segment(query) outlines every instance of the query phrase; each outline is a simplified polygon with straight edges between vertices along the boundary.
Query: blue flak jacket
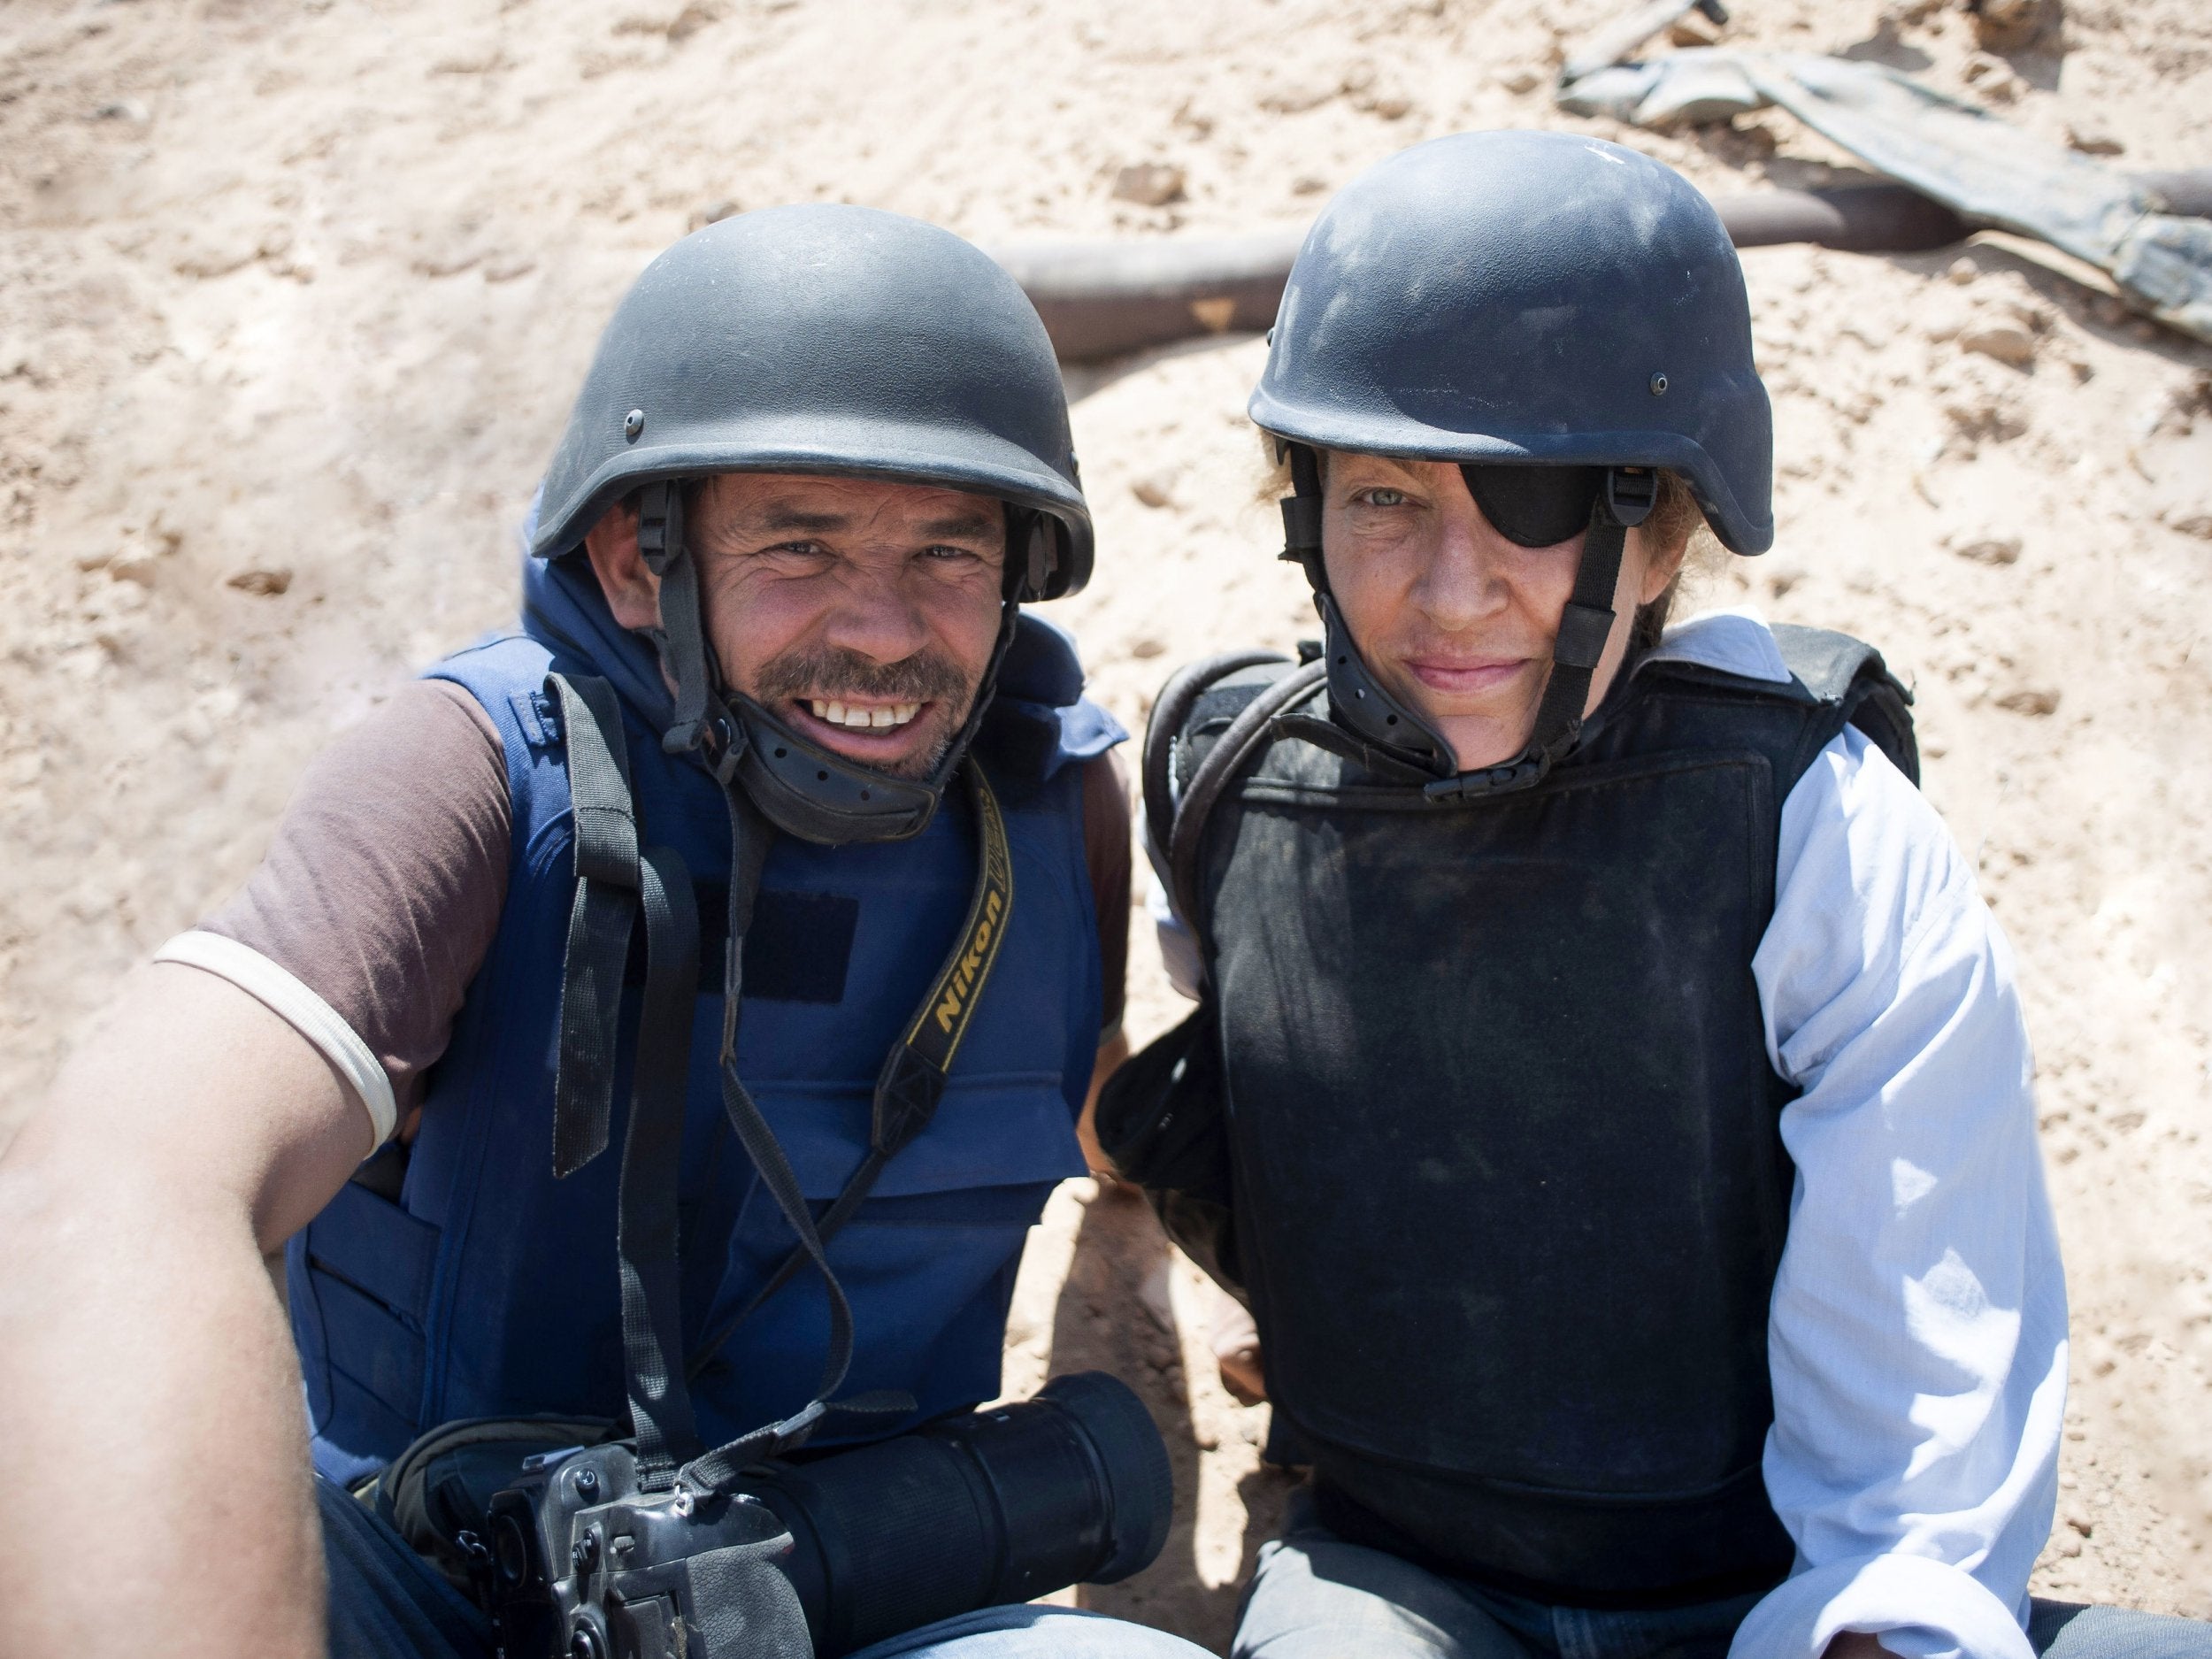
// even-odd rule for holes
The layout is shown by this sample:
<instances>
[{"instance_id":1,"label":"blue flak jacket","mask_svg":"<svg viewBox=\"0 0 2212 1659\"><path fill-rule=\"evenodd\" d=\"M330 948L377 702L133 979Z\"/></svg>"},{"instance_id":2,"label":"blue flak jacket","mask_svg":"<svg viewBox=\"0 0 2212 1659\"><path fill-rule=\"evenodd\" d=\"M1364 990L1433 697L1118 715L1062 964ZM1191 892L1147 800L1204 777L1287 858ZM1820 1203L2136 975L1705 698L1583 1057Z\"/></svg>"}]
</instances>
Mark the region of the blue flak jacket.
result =
<instances>
[{"instance_id":1,"label":"blue flak jacket","mask_svg":"<svg viewBox=\"0 0 2212 1659\"><path fill-rule=\"evenodd\" d=\"M687 1347L748 1299L795 1241L725 1118L716 1077L730 830L720 790L696 761L660 752L668 699L649 648L615 625L580 559L526 567L524 630L456 654L428 671L473 694L501 732L513 808L509 890L499 929L435 1067L397 1203L350 1182L288 1248L288 1292L320 1470L347 1482L380 1467L425 1429L457 1418L544 1412L624 1417L615 1203L643 956L634 939L610 1148L565 1181L551 1175L551 1125L559 991L573 881L570 799L557 713L542 689L549 671L607 677L620 694L645 844L680 850L699 887L703 931L680 1194L684 1326ZM1004 806L1014 875L1013 919L932 1125L891 1164L829 1254L854 1306L857 1350L843 1393L887 1388L912 1394L924 1417L974 1404L998 1393L1003 1326L1024 1239L1055 1184L1084 1170L1074 1128L1094 1064L1102 1005L1096 925L1084 856L1079 766L1125 736L1109 714L1081 698L1082 672L1066 635L1025 615L975 751ZM928 830L910 842L828 849L780 837L769 857L746 950L738 1065L817 1208L836 1194L865 1154L874 1077L957 934L976 876L977 832L966 792L954 787ZM701 1375L695 1389L701 1435L714 1444L800 1408L818 1386L829 1329L823 1285L810 1270L759 1310Z\"/></svg>"}]
</instances>

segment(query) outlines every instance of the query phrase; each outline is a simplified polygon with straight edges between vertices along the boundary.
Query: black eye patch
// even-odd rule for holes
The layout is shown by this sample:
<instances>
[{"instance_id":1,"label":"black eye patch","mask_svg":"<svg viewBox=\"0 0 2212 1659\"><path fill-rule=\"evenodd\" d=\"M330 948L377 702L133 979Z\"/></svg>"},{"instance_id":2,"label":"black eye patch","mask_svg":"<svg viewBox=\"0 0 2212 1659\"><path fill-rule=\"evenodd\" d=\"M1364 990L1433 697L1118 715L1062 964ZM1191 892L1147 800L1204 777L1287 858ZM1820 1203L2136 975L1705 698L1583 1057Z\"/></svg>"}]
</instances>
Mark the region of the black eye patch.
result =
<instances>
[{"instance_id":1,"label":"black eye patch","mask_svg":"<svg viewBox=\"0 0 2212 1659\"><path fill-rule=\"evenodd\" d=\"M1601 466L1510 464L1463 464L1461 470L1473 499L1494 527L1518 546L1548 547L1568 540L1586 527L1608 469Z\"/></svg>"}]
</instances>

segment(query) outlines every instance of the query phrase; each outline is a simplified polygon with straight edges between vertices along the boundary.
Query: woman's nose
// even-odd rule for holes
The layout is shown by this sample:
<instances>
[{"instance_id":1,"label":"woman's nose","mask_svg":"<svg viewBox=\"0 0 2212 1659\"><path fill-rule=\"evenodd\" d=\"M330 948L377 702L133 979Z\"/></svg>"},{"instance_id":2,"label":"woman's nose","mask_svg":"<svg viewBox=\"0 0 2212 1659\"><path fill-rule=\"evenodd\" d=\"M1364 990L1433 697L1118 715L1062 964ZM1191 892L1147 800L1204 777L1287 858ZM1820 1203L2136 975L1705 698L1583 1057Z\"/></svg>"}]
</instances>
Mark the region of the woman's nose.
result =
<instances>
[{"instance_id":1,"label":"woman's nose","mask_svg":"<svg viewBox=\"0 0 2212 1659\"><path fill-rule=\"evenodd\" d=\"M1482 515L1454 467L1448 488L1439 490L1443 510L1438 514L1436 544L1414 594L1417 604L1434 625L1448 631L1463 631L1503 611L1507 599L1501 554L1505 541Z\"/></svg>"}]
</instances>

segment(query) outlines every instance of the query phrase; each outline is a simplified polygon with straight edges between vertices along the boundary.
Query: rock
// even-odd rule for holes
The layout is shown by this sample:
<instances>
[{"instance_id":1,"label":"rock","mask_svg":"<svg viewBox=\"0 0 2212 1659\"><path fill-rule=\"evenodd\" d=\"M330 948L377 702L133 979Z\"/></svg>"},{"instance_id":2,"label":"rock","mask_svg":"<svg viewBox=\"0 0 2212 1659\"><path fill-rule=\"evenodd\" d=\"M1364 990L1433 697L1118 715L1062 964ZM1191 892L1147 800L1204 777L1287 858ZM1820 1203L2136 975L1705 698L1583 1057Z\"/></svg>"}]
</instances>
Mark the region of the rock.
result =
<instances>
[{"instance_id":1,"label":"rock","mask_svg":"<svg viewBox=\"0 0 2212 1659\"><path fill-rule=\"evenodd\" d=\"M470 270L484 260L488 250L479 245L460 242L433 249L419 254L411 262L411 268L416 274L434 278L445 278L459 274Z\"/></svg>"},{"instance_id":2,"label":"rock","mask_svg":"<svg viewBox=\"0 0 2212 1659\"><path fill-rule=\"evenodd\" d=\"M2123 142L2101 125L2087 121L2068 123L2066 130L2067 142L2076 151L2094 156L2116 156L2124 153L2125 147Z\"/></svg>"},{"instance_id":3,"label":"rock","mask_svg":"<svg viewBox=\"0 0 2212 1659\"><path fill-rule=\"evenodd\" d=\"M2171 527L2182 534L2200 539L2212 541L2212 513L2196 513L2171 519Z\"/></svg>"},{"instance_id":4,"label":"rock","mask_svg":"<svg viewBox=\"0 0 2212 1659\"><path fill-rule=\"evenodd\" d=\"M259 234L233 227L226 231L204 227L190 235L172 263L178 274L207 280L237 272L261 256Z\"/></svg>"},{"instance_id":5,"label":"rock","mask_svg":"<svg viewBox=\"0 0 2212 1659\"><path fill-rule=\"evenodd\" d=\"M1963 287L1971 284L1979 273L1979 268L1972 258L1962 256L1953 261L1945 273L1946 279L1952 284Z\"/></svg>"},{"instance_id":6,"label":"rock","mask_svg":"<svg viewBox=\"0 0 2212 1659\"><path fill-rule=\"evenodd\" d=\"M1997 535L1952 541L1949 545L1952 551L1968 560L1991 565L2009 565L2017 562L2023 549L2023 539L2017 535Z\"/></svg>"},{"instance_id":7,"label":"rock","mask_svg":"<svg viewBox=\"0 0 2212 1659\"><path fill-rule=\"evenodd\" d=\"M1721 38L1721 26L1714 22L1701 12L1694 9L1677 19L1667 30L1667 38L1672 45L1683 48L1703 48L1717 45Z\"/></svg>"},{"instance_id":8,"label":"rock","mask_svg":"<svg viewBox=\"0 0 2212 1659\"><path fill-rule=\"evenodd\" d=\"M1164 642L1155 637L1146 636L1134 641L1129 648L1129 656L1142 660L1148 660L1163 655L1166 649Z\"/></svg>"},{"instance_id":9,"label":"rock","mask_svg":"<svg viewBox=\"0 0 2212 1659\"><path fill-rule=\"evenodd\" d=\"M1987 51L1978 51L1969 56L1962 69L1962 79L1993 102L2008 103L2016 99L2025 85L2003 58Z\"/></svg>"},{"instance_id":10,"label":"rock","mask_svg":"<svg viewBox=\"0 0 2212 1659\"><path fill-rule=\"evenodd\" d=\"M1186 174L1181 167L1162 163L1143 163L1122 167L1116 175L1110 195L1116 199L1129 201L1148 207L1159 207L1184 199L1186 193Z\"/></svg>"},{"instance_id":11,"label":"rock","mask_svg":"<svg viewBox=\"0 0 2212 1659\"><path fill-rule=\"evenodd\" d=\"M492 74L510 65L496 39L481 39L465 42L435 58L429 72L434 75L469 76Z\"/></svg>"},{"instance_id":12,"label":"rock","mask_svg":"<svg viewBox=\"0 0 2212 1659\"><path fill-rule=\"evenodd\" d=\"M239 572L226 579L226 586L256 596L276 596L284 594L292 583L293 573L288 567L252 568Z\"/></svg>"},{"instance_id":13,"label":"rock","mask_svg":"<svg viewBox=\"0 0 2212 1659\"><path fill-rule=\"evenodd\" d=\"M1150 508L1157 509L1168 507L1173 503L1172 485L1174 480L1171 474L1156 473L1133 480L1131 491L1141 503Z\"/></svg>"},{"instance_id":14,"label":"rock","mask_svg":"<svg viewBox=\"0 0 2212 1659\"><path fill-rule=\"evenodd\" d=\"M2035 337L2029 328L2016 320L1991 319L1976 322L1959 332L1958 342L1962 349L1981 354L2015 367L2024 367L2032 362L2035 352Z\"/></svg>"},{"instance_id":15,"label":"rock","mask_svg":"<svg viewBox=\"0 0 2212 1659\"><path fill-rule=\"evenodd\" d=\"M536 265L534 258L526 255L503 254L492 257L484 265L483 279L489 283L502 283L519 279L535 270Z\"/></svg>"},{"instance_id":16,"label":"rock","mask_svg":"<svg viewBox=\"0 0 2212 1659\"><path fill-rule=\"evenodd\" d=\"M1327 182L1322 179L1310 174L1300 176L1294 180L1290 187L1293 196L1305 196L1323 193L1328 189Z\"/></svg>"},{"instance_id":17,"label":"rock","mask_svg":"<svg viewBox=\"0 0 2212 1659\"><path fill-rule=\"evenodd\" d=\"M145 125L151 118L147 105L134 98L123 98L101 104L89 111L88 119L96 120L114 120L131 125Z\"/></svg>"},{"instance_id":18,"label":"rock","mask_svg":"<svg viewBox=\"0 0 2212 1659\"><path fill-rule=\"evenodd\" d=\"M1335 97L1340 90L1340 84L1324 84L1317 82L1279 84L1262 93L1257 102L1263 110L1276 113L1300 113L1314 109Z\"/></svg>"},{"instance_id":19,"label":"rock","mask_svg":"<svg viewBox=\"0 0 2212 1659\"><path fill-rule=\"evenodd\" d=\"M1548 78L1542 71L1530 65L1520 65L1501 72L1496 78L1497 83L1507 91L1517 94L1525 94L1533 90Z\"/></svg>"},{"instance_id":20,"label":"rock","mask_svg":"<svg viewBox=\"0 0 2212 1659\"><path fill-rule=\"evenodd\" d=\"M1411 99L1402 95L1392 94L1364 100L1357 106L1365 111L1375 114L1382 119L1394 121L1402 119L1412 111L1413 105Z\"/></svg>"},{"instance_id":21,"label":"rock","mask_svg":"<svg viewBox=\"0 0 2212 1659\"><path fill-rule=\"evenodd\" d=\"M733 198L721 198L703 205L691 215L689 227L695 230L737 214L742 211L741 204Z\"/></svg>"},{"instance_id":22,"label":"rock","mask_svg":"<svg viewBox=\"0 0 2212 1659\"><path fill-rule=\"evenodd\" d=\"M692 4L683 7L666 27L665 35L671 44L679 44L720 19L721 12L719 7Z\"/></svg>"},{"instance_id":23,"label":"rock","mask_svg":"<svg viewBox=\"0 0 2212 1659\"><path fill-rule=\"evenodd\" d=\"M2015 50L2031 44L2042 34L2058 9L2054 0L1967 0L1966 10L1971 14L1976 39L1984 49L2000 51Z\"/></svg>"},{"instance_id":24,"label":"rock","mask_svg":"<svg viewBox=\"0 0 2212 1659\"><path fill-rule=\"evenodd\" d=\"M1996 707L2010 712L2037 718L2047 717L2055 712L2060 704L2061 693L2055 689L2023 687L2005 694L1995 699Z\"/></svg>"}]
</instances>

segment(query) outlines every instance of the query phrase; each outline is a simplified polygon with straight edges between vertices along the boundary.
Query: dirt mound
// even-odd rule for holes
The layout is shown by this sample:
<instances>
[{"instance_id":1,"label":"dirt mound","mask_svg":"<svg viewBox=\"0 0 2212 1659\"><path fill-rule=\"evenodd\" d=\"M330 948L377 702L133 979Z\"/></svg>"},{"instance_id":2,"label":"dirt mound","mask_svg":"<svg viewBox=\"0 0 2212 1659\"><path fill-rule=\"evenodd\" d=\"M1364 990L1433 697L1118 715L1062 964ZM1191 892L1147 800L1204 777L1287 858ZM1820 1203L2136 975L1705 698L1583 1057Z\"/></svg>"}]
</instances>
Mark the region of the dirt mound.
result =
<instances>
[{"instance_id":1,"label":"dirt mound","mask_svg":"<svg viewBox=\"0 0 2212 1659\"><path fill-rule=\"evenodd\" d=\"M1715 191L1822 181L1843 158L1775 112L1705 136L1662 137L1555 117L1547 96L1563 47L1616 8L1587 0L1536 9L1497 0L1116 0L1077 4L491 0L16 2L0 12L0 1135L12 1125L117 974L243 876L304 757L414 669L511 612L518 525L600 323L629 276L688 226L735 209L803 198L860 201L931 218L980 239L1248 230L1298 222L1361 165L1424 136L1476 126L1579 125L1661 156ZM2017 949L2039 1048L2049 1170L2072 1275L2077 1358L2060 1522L2038 1589L2212 1614L2200 1551L2212 1532L2212 1039L2205 1028L2212 945L2212 710L2205 638L2212 568L2212 352L2154 330L2015 243L1878 259L1781 248L1745 258L1780 432L1778 550L1720 575L1705 597L1865 634L1917 686L1929 780ZM1200 650L1311 631L1296 574L1271 563L1272 512L1251 505L1258 450L1240 413L1262 349L1227 338L1072 377L1079 446L1102 523L1100 580L1058 615L1079 629L1102 693L1133 728L1167 668ZM1204 1288L1133 1206L1090 1202L1081 1182L1056 1199L1023 1276L1007 1381L1101 1363L1141 1382L1179 1447L1184 1517L1160 1566L1093 1601L1219 1643L1282 1488L1257 1463L1264 1409L1235 1408L1204 1363ZM1884 58L2134 167L2201 165L2212 153L2212 17L2192 0L2078 4L2009 57L1980 48L1966 15L1929 0L1744 0L1732 39ZM1175 1012L1141 939L1132 1025L1141 1039Z\"/></svg>"}]
</instances>

